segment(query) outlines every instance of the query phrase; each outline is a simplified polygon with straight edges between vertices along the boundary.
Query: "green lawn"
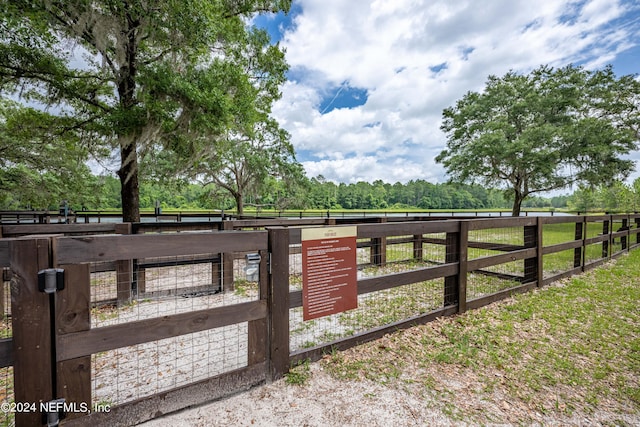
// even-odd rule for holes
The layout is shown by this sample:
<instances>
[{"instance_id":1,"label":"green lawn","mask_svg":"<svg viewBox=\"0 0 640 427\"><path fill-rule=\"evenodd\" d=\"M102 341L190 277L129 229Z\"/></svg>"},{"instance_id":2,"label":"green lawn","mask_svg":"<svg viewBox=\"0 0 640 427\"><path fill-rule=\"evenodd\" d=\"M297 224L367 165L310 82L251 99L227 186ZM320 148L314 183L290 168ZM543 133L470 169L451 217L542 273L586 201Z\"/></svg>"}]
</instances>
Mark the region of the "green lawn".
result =
<instances>
[{"instance_id":1,"label":"green lawn","mask_svg":"<svg viewBox=\"0 0 640 427\"><path fill-rule=\"evenodd\" d=\"M634 251L610 264L537 291L519 296L497 304L392 334L380 340L332 355L321 362L335 377L346 379L368 379L402 388L424 397L425 401L440 408L453 419L474 423L537 423L552 419L565 420L577 415L588 415L604 410L611 414L611 425L629 425L628 419L640 420L640 279L640 251ZM493 405L506 410L502 411L482 410Z\"/></svg>"}]
</instances>

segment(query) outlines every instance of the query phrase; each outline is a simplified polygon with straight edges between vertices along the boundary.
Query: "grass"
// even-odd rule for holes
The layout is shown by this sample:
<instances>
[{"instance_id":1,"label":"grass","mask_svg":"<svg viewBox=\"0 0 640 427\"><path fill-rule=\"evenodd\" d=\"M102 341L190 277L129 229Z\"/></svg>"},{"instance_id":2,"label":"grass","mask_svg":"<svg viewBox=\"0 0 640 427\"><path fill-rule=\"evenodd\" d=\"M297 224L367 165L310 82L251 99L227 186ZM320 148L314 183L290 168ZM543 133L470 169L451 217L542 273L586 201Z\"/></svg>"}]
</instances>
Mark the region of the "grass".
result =
<instances>
[{"instance_id":1,"label":"grass","mask_svg":"<svg viewBox=\"0 0 640 427\"><path fill-rule=\"evenodd\" d=\"M453 419L476 423L540 422L546 417L558 419L576 414L592 414L604 407L614 414L613 424L624 425L624 414L640 417L640 280L640 251L634 251L616 262L542 290L518 296L502 303L393 334L382 339L324 358L324 365L335 377L346 379L367 379L404 388L439 402L441 410ZM486 411L481 409L493 403L505 411Z\"/></svg>"},{"instance_id":2,"label":"grass","mask_svg":"<svg viewBox=\"0 0 640 427\"><path fill-rule=\"evenodd\" d=\"M306 360L291 368L289 372L284 375L285 383L291 385L304 386L311 375L310 368L310 362L307 358Z\"/></svg>"}]
</instances>

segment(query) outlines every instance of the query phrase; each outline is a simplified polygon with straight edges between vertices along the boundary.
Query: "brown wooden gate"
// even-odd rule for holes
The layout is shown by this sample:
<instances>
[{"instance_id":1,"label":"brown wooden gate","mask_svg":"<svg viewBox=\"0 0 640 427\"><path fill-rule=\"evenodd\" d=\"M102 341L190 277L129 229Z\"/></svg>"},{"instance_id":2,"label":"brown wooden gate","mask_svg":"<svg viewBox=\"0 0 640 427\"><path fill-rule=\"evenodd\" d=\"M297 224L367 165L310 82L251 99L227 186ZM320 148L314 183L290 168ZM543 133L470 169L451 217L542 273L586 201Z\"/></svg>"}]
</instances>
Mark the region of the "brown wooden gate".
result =
<instances>
[{"instance_id":1,"label":"brown wooden gate","mask_svg":"<svg viewBox=\"0 0 640 427\"><path fill-rule=\"evenodd\" d=\"M132 425L179 409L208 401L265 381L269 371L268 335L268 237L266 231L246 232L226 232L147 235L124 235L34 238L10 242L12 281L12 308L14 359L15 402L34 403L33 409L16 413L16 426L42 425L48 408L53 420L57 408L66 414L60 425ZM162 268L172 268L179 283L184 279L179 272L183 265L205 265L211 271L203 273L210 279L211 291L199 285L196 292L182 289L180 284L169 290L151 291L149 269L146 276L148 297L135 289L134 261L152 260L162 276ZM220 268L220 254L259 253L259 279L250 295L241 296L232 291L217 293L215 271ZM110 374L125 396L131 376L141 376L144 369L159 372L149 360L175 367L171 381L166 382L158 372L153 387L139 396L99 400L96 396L102 391L94 378L106 372L107 384ZM210 336L222 336L234 342L233 356L223 340L207 344L207 350L231 359L218 371L211 371L214 360L203 361L199 352L205 347L192 350L192 373L185 369L188 350L182 349L181 337L188 337L193 344L202 342ZM136 375L116 364L129 349L138 358ZM116 269L107 285L101 285L96 278L99 265L113 265ZM118 294L102 306L95 294L100 285ZM175 347L175 362L162 362L160 353ZM204 295L208 305L203 308L187 299L196 295ZM120 316L100 323L101 310ZM172 301L176 309L160 308ZM155 305L156 313L142 310ZM48 284L52 291L43 291Z\"/></svg>"}]
</instances>

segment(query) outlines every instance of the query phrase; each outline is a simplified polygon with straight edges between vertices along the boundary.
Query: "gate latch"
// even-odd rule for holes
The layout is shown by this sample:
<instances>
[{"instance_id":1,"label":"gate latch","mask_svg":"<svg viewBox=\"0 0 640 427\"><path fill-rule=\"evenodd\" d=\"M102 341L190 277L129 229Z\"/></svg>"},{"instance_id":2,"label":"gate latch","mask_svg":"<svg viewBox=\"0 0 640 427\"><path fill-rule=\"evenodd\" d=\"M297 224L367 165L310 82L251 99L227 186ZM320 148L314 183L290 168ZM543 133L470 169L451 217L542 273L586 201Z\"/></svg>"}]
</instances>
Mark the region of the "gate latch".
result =
<instances>
[{"instance_id":1,"label":"gate latch","mask_svg":"<svg viewBox=\"0 0 640 427\"><path fill-rule=\"evenodd\" d=\"M64 290L64 270L59 268L51 268L49 269L45 269L38 272L38 286L40 291L49 294L54 293L59 290Z\"/></svg>"}]
</instances>

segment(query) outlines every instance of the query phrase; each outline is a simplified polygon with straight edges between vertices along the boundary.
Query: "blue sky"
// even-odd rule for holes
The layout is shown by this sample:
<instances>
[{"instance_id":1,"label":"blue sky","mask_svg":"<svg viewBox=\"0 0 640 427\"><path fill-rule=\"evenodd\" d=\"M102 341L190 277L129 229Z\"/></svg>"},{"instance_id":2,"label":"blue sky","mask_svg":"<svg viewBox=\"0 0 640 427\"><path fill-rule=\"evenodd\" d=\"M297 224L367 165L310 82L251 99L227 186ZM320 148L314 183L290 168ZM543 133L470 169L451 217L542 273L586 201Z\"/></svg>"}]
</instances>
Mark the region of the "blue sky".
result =
<instances>
[{"instance_id":1,"label":"blue sky","mask_svg":"<svg viewBox=\"0 0 640 427\"><path fill-rule=\"evenodd\" d=\"M373 181L379 179L390 183L421 179L437 182L446 182L445 170L433 160L445 146L445 136L439 129L442 110L451 105L468 91L481 91L488 75L504 75L509 69L525 73L541 65L562 66L575 63L593 70L612 63L618 75L640 73L640 2L627 0L487 0L483 2L468 0L295 0L289 15L259 16L254 23L268 29L273 41L284 46L290 69L287 82L282 88L283 97L274 106L273 115L291 134L298 158L310 176L321 175L335 182ZM640 153L633 153L632 159L640 159Z\"/></svg>"}]
</instances>

